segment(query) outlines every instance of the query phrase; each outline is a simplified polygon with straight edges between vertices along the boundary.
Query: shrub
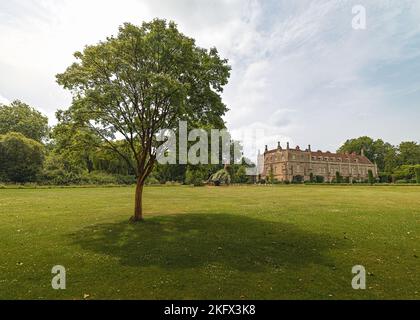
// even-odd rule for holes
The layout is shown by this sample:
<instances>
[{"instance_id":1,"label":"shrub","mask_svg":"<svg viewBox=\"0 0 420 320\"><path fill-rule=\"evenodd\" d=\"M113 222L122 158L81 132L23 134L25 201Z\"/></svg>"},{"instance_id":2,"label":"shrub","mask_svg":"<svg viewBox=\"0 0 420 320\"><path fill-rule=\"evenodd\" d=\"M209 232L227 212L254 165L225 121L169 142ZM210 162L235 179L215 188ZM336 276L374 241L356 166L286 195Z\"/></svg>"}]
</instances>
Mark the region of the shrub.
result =
<instances>
[{"instance_id":1,"label":"shrub","mask_svg":"<svg viewBox=\"0 0 420 320\"><path fill-rule=\"evenodd\" d=\"M340 172L337 171L336 173L335 182L337 183L341 183L343 182L343 178L340 173Z\"/></svg>"},{"instance_id":2,"label":"shrub","mask_svg":"<svg viewBox=\"0 0 420 320\"><path fill-rule=\"evenodd\" d=\"M316 182L315 179L314 175L311 171L310 176L310 183L312 183Z\"/></svg>"},{"instance_id":3,"label":"shrub","mask_svg":"<svg viewBox=\"0 0 420 320\"><path fill-rule=\"evenodd\" d=\"M223 169L222 169L210 177L210 181L216 185L217 186L224 185L222 184L229 185L230 185L231 181L231 178L227 170Z\"/></svg>"},{"instance_id":4,"label":"shrub","mask_svg":"<svg viewBox=\"0 0 420 320\"><path fill-rule=\"evenodd\" d=\"M202 186L204 185L204 175L202 171L200 170L187 169L186 174L185 182L187 185Z\"/></svg>"},{"instance_id":5,"label":"shrub","mask_svg":"<svg viewBox=\"0 0 420 320\"><path fill-rule=\"evenodd\" d=\"M11 132L5 135L0 135L0 177L7 181L18 182L29 182L36 181L37 177L42 169L44 158L44 146L40 143L34 140L25 137L23 134Z\"/></svg>"},{"instance_id":6,"label":"shrub","mask_svg":"<svg viewBox=\"0 0 420 320\"><path fill-rule=\"evenodd\" d=\"M80 180L81 180L81 184L104 185L118 184L119 185L126 185L135 184L136 180L134 176L114 175L99 171L95 171L91 173L86 173L82 174Z\"/></svg>"},{"instance_id":7,"label":"shrub","mask_svg":"<svg viewBox=\"0 0 420 320\"><path fill-rule=\"evenodd\" d=\"M415 169L416 183L420 184L420 166L416 167Z\"/></svg>"},{"instance_id":8,"label":"shrub","mask_svg":"<svg viewBox=\"0 0 420 320\"><path fill-rule=\"evenodd\" d=\"M379 182L382 183L391 183L393 182L392 175L388 173L380 173L379 176Z\"/></svg>"},{"instance_id":9,"label":"shrub","mask_svg":"<svg viewBox=\"0 0 420 320\"><path fill-rule=\"evenodd\" d=\"M300 175L297 175L293 177L292 182L294 184L299 184L303 183L304 179L304 177Z\"/></svg>"},{"instance_id":10,"label":"shrub","mask_svg":"<svg viewBox=\"0 0 420 320\"><path fill-rule=\"evenodd\" d=\"M323 176L317 176L315 177L316 183L324 183L325 179Z\"/></svg>"},{"instance_id":11,"label":"shrub","mask_svg":"<svg viewBox=\"0 0 420 320\"><path fill-rule=\"evenodd\" d=\"M153 176L149 176L146 180L146 185L159 185L161 184L159 180L155 177Z\"/></svg>"}]
</instances>

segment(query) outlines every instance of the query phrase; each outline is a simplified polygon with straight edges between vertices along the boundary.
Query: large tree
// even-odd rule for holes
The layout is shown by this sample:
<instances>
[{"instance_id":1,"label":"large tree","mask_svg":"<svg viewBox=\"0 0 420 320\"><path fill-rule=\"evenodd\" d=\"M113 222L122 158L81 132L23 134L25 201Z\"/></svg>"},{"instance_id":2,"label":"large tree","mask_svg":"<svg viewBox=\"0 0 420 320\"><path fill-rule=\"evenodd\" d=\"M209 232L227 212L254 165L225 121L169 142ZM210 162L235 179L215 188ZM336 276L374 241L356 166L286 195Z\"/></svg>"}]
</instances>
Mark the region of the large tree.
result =
<instances>
[{"instance_id":1,"label":"large tree","mask_svg":"<svg viewBox=\"0 0 420 320\"><path fill-rule=\"evenodd\" d=\"M31 139L40 142L48 136L48 118L32 107L18 100L14 100L10 105L4 105L0 104L0 134L5 134L9 132L18 132Z\"/></svg>"},{"instance_id":2,"label":"large tree","mask_svg":"<svg viewBox=\"0 0 420 320\"><path fill-rule=\"evenodd\" d=\"M412 142L409 141L405 142L401 142L401 143L398 147L398 163L401 165L413 165L420 164L420 145L416 142L410 141Z\"/></svg>"},{"instance_id":3,"label":"large tree","mask_svg":"<svg viewBox=\"0 0 420 320\"><path fill-rule=\"evenodd\" d=\"M127 161L131 165L132 161L124 154L115 142L118 137L124 139L131 151L134 162L133 169L137 176L137 185L135 197L135 211L131 221L135 222L143 220L142 197L144 184L156 161L156 153L162 142L157 141L156 137L160 129L174 128L179 120L185 120L194 126L205 125L224 127L222 117L228 109L223 103L220 95L230 76L230 68L225 60L220 58L216 48L208 50L196 46L195 41L179 32L175 23L157 19L139 26L126 23L121 27L117 36L110 37L96 45L88 46L81 52L76 52L75 56L78 60L63 73L57 76L58 83L73 92L72 116L98 134L105 143Z\"/></svg>"},{"instance_id":4,"label":"large tree","mask_svg":"<svg viewBox=\"0 0 420 320\"><path fill-rule=\"evenodd\" d=\"M380 139L376 140L366 136L365 136L354 139L348 140L340 147L339 152L348 152L350 153L354 152L360 155L363 150L366 157L373 162L377 164L380 171L384 171L387 166L387 159L395 152L394 148L391 144L387 143Z\"/></svg>"}]
</instances>

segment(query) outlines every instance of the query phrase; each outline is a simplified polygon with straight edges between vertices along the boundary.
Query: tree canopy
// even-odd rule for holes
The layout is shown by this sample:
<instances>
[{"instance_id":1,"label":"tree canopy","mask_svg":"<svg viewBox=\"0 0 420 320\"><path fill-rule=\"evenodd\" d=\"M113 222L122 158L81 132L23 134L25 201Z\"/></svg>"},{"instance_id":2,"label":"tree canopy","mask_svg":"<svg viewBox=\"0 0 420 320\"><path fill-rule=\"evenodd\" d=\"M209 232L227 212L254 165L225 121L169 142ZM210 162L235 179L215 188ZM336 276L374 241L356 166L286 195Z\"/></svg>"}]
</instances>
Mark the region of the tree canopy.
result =
<instances>
[{"instance_id":1,"label":"tree canopy","mask_svg":"<svg viewBox=\"0 0 420 320\"><path fill-rule=\"evenodd\" d=\"M26 137L20 133L11 132L5 135L0 135L0 176L1 180L16 182L22 182L35 181L42 168L44 157L44 146L40 143Z\"/></svg>"},{"instance_id":2,"label":"tree canopy","mask_svg":"<svg viewBox=\"0 0 420 320\"><path fill-rule=\"evenodd\" d=\"M227 110L220 95L230 76L230 68L226 60L220 58L216 48L208 50L196 46L195 41L179 32L175 23L156 19L138 26L127 23L120 28L117 36L110 37L96 45L88 46L82 52L75 52L76 62L63 73L56 76L58 83L73 92L73 103L70 110L71 116L94 132L111 148L129 163L133 163L115 142L118 136L124 140L134 159L133 169L138 179L136 206L134 220L142 220L141 201L142 188L155 163L157 150L164 143L157 141L157 133L162 129L174 128L179 120L185 120L194 126L209 125L220 128L225 126L222 117Z\"/></svg>"},{"instance_id":3,"label":"tree canopy","mask_svg":"<svg viewBox=\"0 0 420 320\"><path fill-rule=\"evenodd\" d=\"M391 144L387 143L380 139L376 140L366 136L365 136L354 139L349 139L340 147L338 151L343 153L345 152L361 154L363 150L366 157L370 160L378 165L379 170L383 171L386 165L385 163L387 158L394 152L394 148Z\"/></svg>"},{"instance_id":4,"label":"tree canopy","mask_svg":"<svg viewBox=\"0 0 420 320\"><path fill-rule=\"evenodd\" d=\"M48 118L32 107L18 100L14 100L10 105L4 105L0 104L0 134L5 134L9 132L18 132L31 139L41 142L48 134Z\"/></svg>"}]
</instances>

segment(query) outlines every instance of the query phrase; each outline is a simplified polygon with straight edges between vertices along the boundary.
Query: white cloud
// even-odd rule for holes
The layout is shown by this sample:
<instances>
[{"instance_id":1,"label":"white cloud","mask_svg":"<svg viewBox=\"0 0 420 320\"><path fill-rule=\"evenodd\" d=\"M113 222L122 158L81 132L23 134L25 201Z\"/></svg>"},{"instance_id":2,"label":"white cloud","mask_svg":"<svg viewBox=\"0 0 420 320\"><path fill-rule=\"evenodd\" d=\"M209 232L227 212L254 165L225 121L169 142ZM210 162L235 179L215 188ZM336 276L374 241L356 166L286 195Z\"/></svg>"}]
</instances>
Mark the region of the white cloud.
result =
<instances>
[{"instance_id":1,"label":"white cloud","mask_svg":"<svg viewBox=\"0 0 420 320\"><path fill-rule=\"evenodd\" d=\"M356 31L351 28L351 8L357 1L308 0L294 1L220 0L216 1L168 0L161 1L111 0L13 0L0 3L0 91L10 99L18 98L43 109L52 120L55 109L68 107L71 96L55 83L55 74L63 71L73 60L72 53L117 32L118 26L127 21L136 23L158 17L176 21L184 33L195 38L201 47L216 46L223 57L228 58L233 68L231 80L224 93L224 99L230 110L226 118L229 127L238 137L242 129L262 127L267 133L266 139L261 140L259 149L268 144L273 148L279 139L304 146L310 143L316 148L334 150L344 139L367 134L396 143L404 139L420 139L414 120L420 116L417 102L420 97L418 74L420 70L420 2L388 0L384 1L366 1L368 24L367 31ZM399 130L388 130L391 125Z\"/></svg>"},{"instance_id":2,"label":"white cloud","mask_svg":"<svg viewBox=\"0 0 420 320\"><path fill-rule=\"evenodd\" d=\"M9 100L4 97L0 94L0 104L9 104L10 102Z\"/></svg>"}]
</instances>

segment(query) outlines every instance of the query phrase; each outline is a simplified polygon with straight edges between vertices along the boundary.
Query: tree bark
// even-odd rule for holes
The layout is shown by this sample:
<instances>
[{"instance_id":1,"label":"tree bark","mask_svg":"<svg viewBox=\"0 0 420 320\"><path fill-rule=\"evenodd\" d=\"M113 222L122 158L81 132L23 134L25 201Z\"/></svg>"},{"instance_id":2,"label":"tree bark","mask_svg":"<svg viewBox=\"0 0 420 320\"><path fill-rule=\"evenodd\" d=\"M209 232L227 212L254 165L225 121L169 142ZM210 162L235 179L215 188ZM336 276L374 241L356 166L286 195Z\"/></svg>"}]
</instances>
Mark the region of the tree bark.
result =
<instances>
[{"instance_id":1,"label":"tree bark","mask_svg":"<svg viewBox=\"0 0 420 320\"><path fill-rule=\"evenodd\" d=\"M143 215L143 205L142 201L144 185L144 181L138 178L137 183L135 195L135 205L134 216L129 220L133 223L140 222L144 220Z\"/></svg>"}]
</instances>

